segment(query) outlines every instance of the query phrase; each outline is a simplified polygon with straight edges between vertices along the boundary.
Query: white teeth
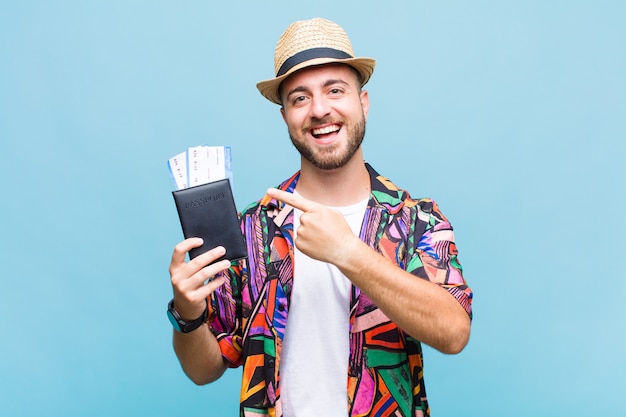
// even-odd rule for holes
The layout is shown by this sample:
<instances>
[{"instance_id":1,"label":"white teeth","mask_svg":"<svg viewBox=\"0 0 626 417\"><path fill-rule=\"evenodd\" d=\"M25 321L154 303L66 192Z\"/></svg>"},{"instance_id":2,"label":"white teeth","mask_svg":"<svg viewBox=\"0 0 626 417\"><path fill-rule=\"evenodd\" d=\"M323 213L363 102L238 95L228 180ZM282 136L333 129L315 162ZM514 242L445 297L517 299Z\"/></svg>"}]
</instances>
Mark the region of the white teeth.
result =
<instances>
[{"instance_id":1,"label":"white teeth","mask_svg":"<svg viewBox=\"0 0 626 417\"><path fill-rule=\"evenodd\" d=\"M315 135L319 135L328 134L339 130L339 127L336 125L333 125L325 127L312 130L312 134Z\"/></svg>"}]
</instances>

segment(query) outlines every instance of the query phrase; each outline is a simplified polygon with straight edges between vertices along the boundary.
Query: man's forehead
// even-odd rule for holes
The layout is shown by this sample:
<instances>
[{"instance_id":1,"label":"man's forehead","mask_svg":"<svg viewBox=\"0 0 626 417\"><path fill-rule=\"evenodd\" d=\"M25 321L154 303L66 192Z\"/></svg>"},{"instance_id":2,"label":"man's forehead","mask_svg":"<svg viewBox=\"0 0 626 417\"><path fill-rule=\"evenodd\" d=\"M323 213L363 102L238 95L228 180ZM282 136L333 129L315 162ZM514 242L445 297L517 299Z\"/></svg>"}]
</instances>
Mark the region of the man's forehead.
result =
<instances>
[{"instance_id":1,"label":"man's forehead","mask_svg":"<svg viewBox=\"0 0 626 417\"><path fill-rule=\"evenodd\" d=\"M290 89L297 85L310 85L323 84L330 80L342 81L348 84L354 84L358 87L358 72L347 64L342 64L332 63L308 67L298 70L285 79L281 84L280 89L281 93L286 91L286 89Z\"/></svg>"}]
</instances>

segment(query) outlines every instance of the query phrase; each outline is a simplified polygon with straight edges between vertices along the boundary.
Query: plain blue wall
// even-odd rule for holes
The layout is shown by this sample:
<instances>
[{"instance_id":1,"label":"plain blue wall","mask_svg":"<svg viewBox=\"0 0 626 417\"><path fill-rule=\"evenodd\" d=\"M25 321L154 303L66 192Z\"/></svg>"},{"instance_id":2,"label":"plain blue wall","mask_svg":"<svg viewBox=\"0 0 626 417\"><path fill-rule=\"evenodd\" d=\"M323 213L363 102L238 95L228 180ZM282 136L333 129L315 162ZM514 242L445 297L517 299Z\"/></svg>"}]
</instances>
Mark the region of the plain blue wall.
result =
<instances>
[{"instance_id":1,"label":"plain blue wall","mask_svg":"<svg viewBox=\"0 0 626 417\"><path fill-rule=\"evenodd\" d=\"M626 176L626 1L405 1L231 2L145 1L1 1L0 8L0 178L2 197L0 243L0 416L33 416L237 415L239 372L234 370L212 386L196 387L184 376L171 349L171 327L164 314L171 292L167 270L172 247L181 237L166 160L187 147L201 143L232 146L237 206L241 208L297 169L299 160L289 141L277 107L259 96L254 83L272 76L274 44L291 21L323 15L347 29L357 54L376 58L379 64L368 87L372 101L364 154L374 167L414 195L434 197L454 226L465 274L475 293L472 341L461 355L449 356L426 350L426 382L434 416L619 416L626 410L626 365L624 251Z\"/></svg>"}]
</instances>

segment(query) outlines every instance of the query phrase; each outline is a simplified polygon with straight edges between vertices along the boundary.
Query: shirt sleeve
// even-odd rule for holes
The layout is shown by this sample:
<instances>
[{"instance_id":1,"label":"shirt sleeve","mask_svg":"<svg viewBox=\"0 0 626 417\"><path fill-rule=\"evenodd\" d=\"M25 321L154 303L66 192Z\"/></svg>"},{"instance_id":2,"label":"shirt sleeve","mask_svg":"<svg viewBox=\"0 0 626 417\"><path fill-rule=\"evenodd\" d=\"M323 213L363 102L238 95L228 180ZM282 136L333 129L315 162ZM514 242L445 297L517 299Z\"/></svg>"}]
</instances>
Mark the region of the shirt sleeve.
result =
<instances>
[{"instance_id":1,"label":"shirt sleeve","mask_svg":"<svg viewBox=\"0 0 626 417\"><path fill-rule=\"evenodd\" d=\"M472 319L472 291L468 286L463 276L462 268L458 258L458 251L454 239L453 229L450 223L441 212L434 201L428 200L418 206L418 224L415 228L414 233L415 250L411 251L412 255L407 264L407 271L437 284L447 290L461 304Z\"/></svg>"},{"instance_id":2,"label":"shirt sleeve","mask_svg":"<svg viewBox=\"0 0 626 417\"><path fill-rule=\"evenodd\" d=\"M236 295L240 286L243 268L240 262L223 273L226 278L225 284L220 287L211 295L209 305L209 318L208 320L211 330L217 339L223 356L229 363L231 367L237 367L241 365L243 361L242 352L242 336L240 323L241 319L238 313L240 309L236 300L239 299Z\"/></svg>"}]
</instances>

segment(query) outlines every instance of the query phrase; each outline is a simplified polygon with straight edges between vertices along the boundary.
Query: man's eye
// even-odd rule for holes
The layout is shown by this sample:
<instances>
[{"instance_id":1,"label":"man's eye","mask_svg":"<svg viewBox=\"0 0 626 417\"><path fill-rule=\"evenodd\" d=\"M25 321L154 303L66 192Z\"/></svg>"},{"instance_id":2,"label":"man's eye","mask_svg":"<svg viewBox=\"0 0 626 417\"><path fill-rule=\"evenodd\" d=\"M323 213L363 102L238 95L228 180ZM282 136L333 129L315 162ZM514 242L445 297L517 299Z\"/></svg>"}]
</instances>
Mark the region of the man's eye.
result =
<instances>
[{"instance_id":1,"label":"man's eye","mask_svg":"<svg viewBox=\"0 0 626 417\"><path fill-rule=\"evenodd\" d=\"M297 104L302 102L307 98L304 96L297 96L293 98L292 101L293 104Z\"/></svg>"}]
</instances>

